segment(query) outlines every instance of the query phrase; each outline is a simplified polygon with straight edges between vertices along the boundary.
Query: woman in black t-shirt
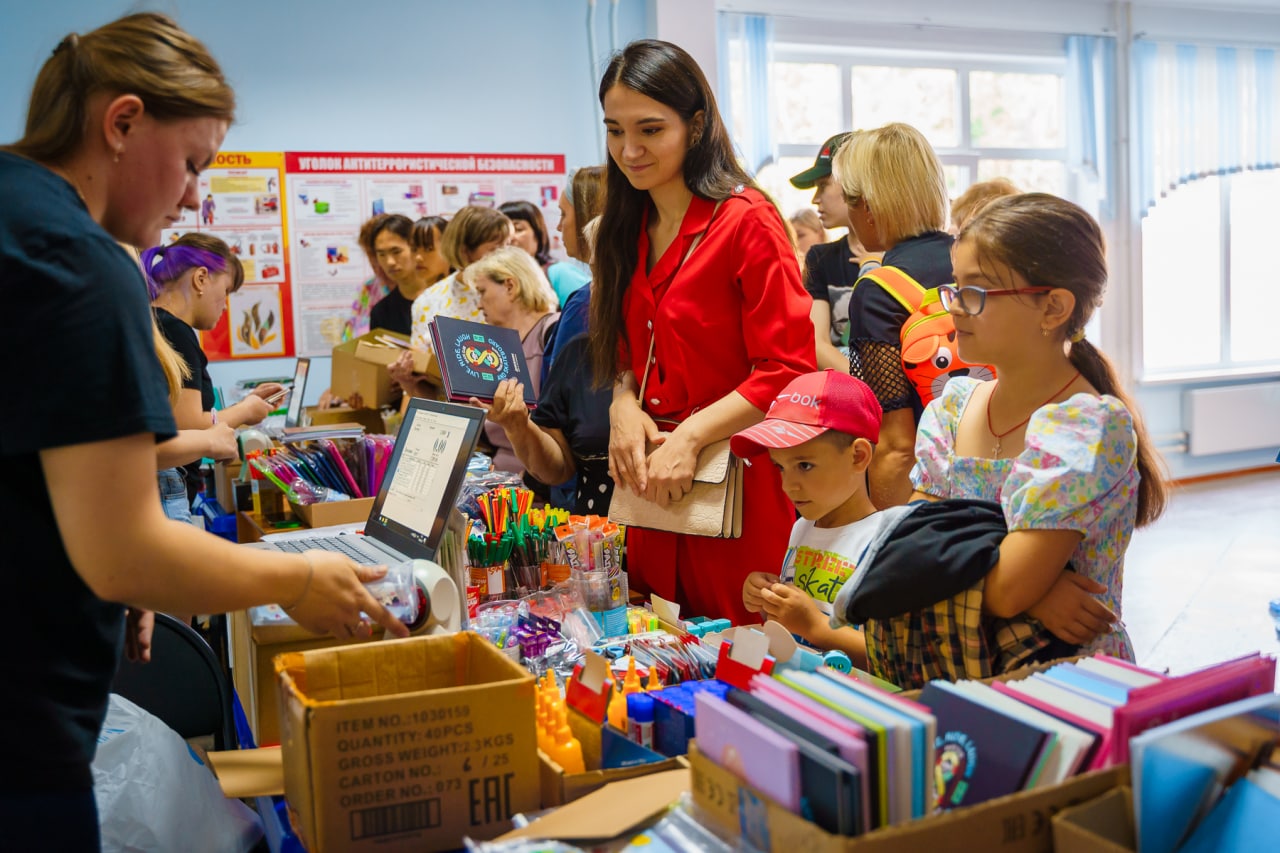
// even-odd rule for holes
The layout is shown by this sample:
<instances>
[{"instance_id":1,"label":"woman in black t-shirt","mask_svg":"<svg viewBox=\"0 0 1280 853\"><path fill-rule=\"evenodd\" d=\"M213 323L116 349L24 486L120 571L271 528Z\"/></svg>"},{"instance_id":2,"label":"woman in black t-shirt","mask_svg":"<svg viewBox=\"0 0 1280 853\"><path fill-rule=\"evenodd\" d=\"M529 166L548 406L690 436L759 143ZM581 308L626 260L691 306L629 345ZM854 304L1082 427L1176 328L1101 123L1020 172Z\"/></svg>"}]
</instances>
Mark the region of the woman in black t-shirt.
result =
<instances>
[{"instance_id":1,"label":"woman in black t-shirt","mask_svg":"<svg viewBox=\"0 0 1280 853\"><path fill-rule=\"evenodd\" d=\"M158 328L189 369L173 411L178 429L203 429L220 422L234 428L261 422L273 409L284 386L278 383L262 383L242 400L219 411L214 410L215 394L206 356L200 345L198 332L213 329L223 314L229 294L237 291L243 283L243 265L224 241L209 234L190 232L167 244L147 249L141 254L141 264L153 297L152 304ZM185 492L188 503L199 490L199 462L159 472L160 491L168 517L189 522L189 512L183 512L178 495ZM282 334L273 315L268 315L261 326L263 335ZM232 332L243 335L257 333L246 318L244 328ZM185 472L185 485L181 492L177 491Z\"/></svg>"},{"instance_id":2,"label":"woman in black t-shirt","mask_svg":"<svg viewBox=\"0 0 1280 853\"><path fill-rule=\"evenodd\" d=\"M345 637L368 634L362 611L401 637L408 632L361 584L382 574L325 551L291 555L246 549L163 516L156 486L157 442L176 432L164 377L154 352L149 311L139 270L117 242L146 247L199 201L198 174L212 163L234 113L234 95L205 47L162 14L139 13L61 41L36 77L23 138L1 150L0 254L5 258L0 336L6 341L10 374L36 369L32 381L12 383L6 404L39 418L0 418L0 538L21 544L25 557L6 564L5 591L15 603L6 623L16 637L35 638L0 661L6 716L0 740L0 845L15 850L97 850L101 845L90 767L107 704L108 692L123 646L145 659L149 656L149 610L215 613L277 601L304 627ZM124 602L133 607L127 633Z\"/></svg>"}]
</instances>

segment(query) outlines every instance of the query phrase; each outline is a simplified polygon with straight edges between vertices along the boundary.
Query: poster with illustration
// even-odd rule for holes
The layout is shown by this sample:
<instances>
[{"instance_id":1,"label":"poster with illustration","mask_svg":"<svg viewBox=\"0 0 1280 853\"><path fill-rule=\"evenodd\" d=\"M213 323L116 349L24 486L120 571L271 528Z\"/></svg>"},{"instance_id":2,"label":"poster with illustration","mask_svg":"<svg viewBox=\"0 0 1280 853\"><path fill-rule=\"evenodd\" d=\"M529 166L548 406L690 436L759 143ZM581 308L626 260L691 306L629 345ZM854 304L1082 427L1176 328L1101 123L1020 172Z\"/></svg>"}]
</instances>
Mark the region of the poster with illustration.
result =
<instances>
[{"instance_id":1,"label":"poster with illustration","mask_svg":"<svg viewBox=\"0 0 1280 853\"><path fill-rule=\"evenodd\" d=\"M282 300L279 287L272 285L246 285L228 296L228 309L226 313L232 335L230 345L232 357L252 357L279 356L285 354L285 341Z\"/></svg>"},{"instance_id":2,"label":"poster with illustration","mask_svg":"<svg viewBox=\"0 0 1280 853\"><path fill-rule=\"evenodd\" d=\"M415 220L427 215L451 216L469 204L493 207L517 197L537 204L548 221L556 250L561 246L554 230L559 221L558 199L565 180L564 155L351 153L339 152L289 152L285 154L291 266L291 312L297 355L328 355L350 326L355 300L372 271L357 241L361 225L375 214L400 214Z\"/></svg>"}]
</instances>

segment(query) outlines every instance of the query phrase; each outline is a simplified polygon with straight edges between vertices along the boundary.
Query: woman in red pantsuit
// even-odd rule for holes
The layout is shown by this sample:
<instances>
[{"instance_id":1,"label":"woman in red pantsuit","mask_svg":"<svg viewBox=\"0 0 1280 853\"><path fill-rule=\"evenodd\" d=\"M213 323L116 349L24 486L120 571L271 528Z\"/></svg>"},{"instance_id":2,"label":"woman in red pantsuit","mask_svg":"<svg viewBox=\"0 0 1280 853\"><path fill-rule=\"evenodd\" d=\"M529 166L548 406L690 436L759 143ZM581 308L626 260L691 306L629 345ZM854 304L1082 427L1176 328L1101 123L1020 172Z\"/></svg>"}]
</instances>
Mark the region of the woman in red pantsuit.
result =
<instances>
[{"instance_id":1,"label":"woman in red pantsuit","mask_svg":"<svg viewBox=\"0 0 1280 853\"><path fill-rule=\"evenodd\" d=\"M664 506L689 492L698 451L760 420L776 396L793 377L816 369L809 297L803 289L795 254L778 211L740 167L704 75L685 50L663 41L638 41L613 58L599 87L609 147L606 201L596 239L591 346L596 379L611 384L609 470L617 484ZM751 570L771 570L782 562L794 516L772 465L757 465L746 470L741 539L719 539L633 529L628 532L628 566L632 588L677 600L686 614L731 618L735 623L759 621L743 608L739 589ZM658 446L646 456L646 440Z\"/></svg>"}]
</instances>

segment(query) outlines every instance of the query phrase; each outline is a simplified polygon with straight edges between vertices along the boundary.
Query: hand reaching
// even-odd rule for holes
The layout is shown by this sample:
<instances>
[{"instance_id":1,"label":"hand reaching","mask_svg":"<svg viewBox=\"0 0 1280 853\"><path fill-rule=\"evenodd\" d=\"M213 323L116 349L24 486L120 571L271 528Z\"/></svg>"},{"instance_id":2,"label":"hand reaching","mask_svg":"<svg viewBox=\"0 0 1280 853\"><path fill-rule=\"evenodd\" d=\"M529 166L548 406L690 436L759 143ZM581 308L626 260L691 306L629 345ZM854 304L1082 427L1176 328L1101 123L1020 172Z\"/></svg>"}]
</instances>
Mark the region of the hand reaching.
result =
<instances>
[{"instance_id":1,"label":"hand reaching","mask_svg":"<svg viewBox=\"0 0 1280 853\"><path fill-rule=\"evenodd\" d=\"M298 599L287 607L288 614L301 626L317 633L329 633L341 640L368 634L371 628L363 613L386 629L394 637L408 637L408 629L367 591L363 584L380 579L385 573L387 568L360 566L344 556L325 551L309 551L304 554L310 565L308 577Z\"/></svg>"}]
</instances>

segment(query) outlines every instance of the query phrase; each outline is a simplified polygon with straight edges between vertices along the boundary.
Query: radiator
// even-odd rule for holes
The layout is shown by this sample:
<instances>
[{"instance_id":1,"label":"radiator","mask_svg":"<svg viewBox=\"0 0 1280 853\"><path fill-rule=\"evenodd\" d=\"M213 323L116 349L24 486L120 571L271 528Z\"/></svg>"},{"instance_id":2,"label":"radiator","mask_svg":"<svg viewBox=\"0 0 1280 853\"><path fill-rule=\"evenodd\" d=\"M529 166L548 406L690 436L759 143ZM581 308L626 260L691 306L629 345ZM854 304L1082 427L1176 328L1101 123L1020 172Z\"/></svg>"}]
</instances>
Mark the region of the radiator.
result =
<instances>
[{"instance_id":1,"label":"radiator","mask_svg":"<svg viewBox=\"0 0 1280 853\"><path fill-rule=\"evenodd\" d=\"M1189 436L1189 455L1198 456L1280 447L1280 381L1187 391L1183 394L1184 427Z\"/></svg>"}]
</instances>

